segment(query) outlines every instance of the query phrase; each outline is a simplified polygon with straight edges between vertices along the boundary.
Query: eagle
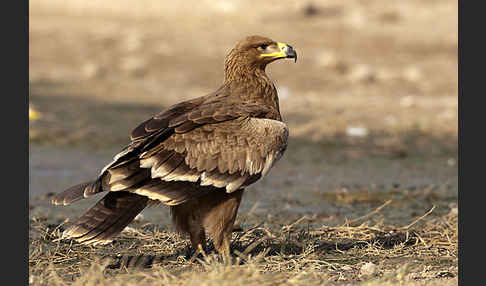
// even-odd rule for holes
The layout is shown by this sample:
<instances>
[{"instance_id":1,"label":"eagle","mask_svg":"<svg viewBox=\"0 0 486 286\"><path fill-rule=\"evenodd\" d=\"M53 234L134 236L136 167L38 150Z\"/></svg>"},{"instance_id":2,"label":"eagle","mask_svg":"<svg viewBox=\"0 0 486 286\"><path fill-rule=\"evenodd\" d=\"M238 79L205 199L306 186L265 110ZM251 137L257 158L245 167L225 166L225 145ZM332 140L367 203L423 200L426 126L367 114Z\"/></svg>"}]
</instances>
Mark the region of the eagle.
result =
<instances>
[{"instance_id":1,"label":"eagle","mask_svg":"<svg viewBox=\"0 0 486 286\"><path fill-rule=\"evenodd\" d=\"M267 65L277 60L289 58L297 61L297 55L292 46L260 36L255 35L242 38L228 54L225 59L223 84L215 91L203 96L178 103L143 122L131 132L130 143L117 154L110 163L103 168L96 179L73 186L54 196L51 203L65 206L98 193L107 192L105 196L63 232L62 239L72 239L85 245L101 245L109 243L147 206L161 204L169 205L173 224L178 232L189 236L192 248L197 251L206 251L206 236L212 239L215 250L224 255L229 255L231 234L245 188L265 176L286 150L289 131L280 114L278 94L275 86L265 71Z\"/></svg>"}]
</instances>

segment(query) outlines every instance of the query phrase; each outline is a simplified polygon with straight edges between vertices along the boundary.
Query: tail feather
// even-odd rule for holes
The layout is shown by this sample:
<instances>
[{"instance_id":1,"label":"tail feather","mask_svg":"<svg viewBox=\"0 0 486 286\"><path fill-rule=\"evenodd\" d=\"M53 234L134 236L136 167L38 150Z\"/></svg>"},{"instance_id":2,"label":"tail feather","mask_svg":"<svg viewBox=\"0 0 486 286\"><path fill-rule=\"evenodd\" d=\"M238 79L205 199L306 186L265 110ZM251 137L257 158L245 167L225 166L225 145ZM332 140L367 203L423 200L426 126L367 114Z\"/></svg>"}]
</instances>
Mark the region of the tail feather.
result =
<instances>
[{"instance_id":1,"label":"tail feather","mask_svg":"<svg viewBox=\"0 0 486 286\"><path fill-rule=\"evenodd\" d=\"M128 192L120 191L118 192L110 192L102 199L80 218L76 221L74 225L64 231L63 238L68 238L73 239L83 244L105 244L111 242L113 238L121 232L147 205L149 198Z\"/></svg>"},{"instance_id":2,"label":"tail feather","mask_svg":"<svg viewBox=\"0 0 486 286\"><path fill-rule=\"evenodd\" d=\"M56 205L65 205L63 206L69 205L79 200L84 198L84 192L86 188L90 187L95 183L93 182L86 182L71 187L58 194L53 197L51 202Z\"/></svg>"},{"instance_id":3,"label":"tail feather","mask_svg":"<svg viewBox=\"0 0 486 286\"><path fill-rule=\"evenodd\" d=\"M84 197L88 197L92 195L103 191L103 189L101 186L101 178L99 178L93 182L85 188L84 193Z\"/></svg>"}]
</instances>

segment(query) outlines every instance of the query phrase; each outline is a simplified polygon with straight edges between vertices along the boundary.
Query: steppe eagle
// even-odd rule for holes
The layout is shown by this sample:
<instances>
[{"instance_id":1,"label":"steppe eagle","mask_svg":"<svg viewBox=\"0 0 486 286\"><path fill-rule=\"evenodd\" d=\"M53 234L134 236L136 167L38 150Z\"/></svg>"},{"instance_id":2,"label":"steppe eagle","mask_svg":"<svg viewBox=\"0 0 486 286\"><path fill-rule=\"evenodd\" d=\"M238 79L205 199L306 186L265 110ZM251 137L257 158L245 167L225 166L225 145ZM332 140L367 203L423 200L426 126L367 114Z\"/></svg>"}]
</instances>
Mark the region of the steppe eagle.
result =
<instances>
[{"instance_id":1,"label":"steppe eagle","mask_svg":"<svg viewBox=\"0 0 486 286\"><path fill-rule=\"evenodd\" d=\"M287 147L288 129L280 114L277 90L265 71L266 65L278 59L291 58L297 60L297 54L291 46L260 36L249 36L238 42L225 59L225 72L223 84L213 93L176 104L140 124L131 132L131 142L106 165L95 180L74 186L56 195L51 201L57 205L67 205L100 192L108 193L63 233L63 238L73 239L83 244L105 244L110 242L149 204L163 203L170 206L173 223L178 231L189 235L192 247L196 250L206 247L206 233L212 239L216 250L222 254L228 254L232 229L245 187L262 178L282 155Z\"/></svg>"}]
</instances>

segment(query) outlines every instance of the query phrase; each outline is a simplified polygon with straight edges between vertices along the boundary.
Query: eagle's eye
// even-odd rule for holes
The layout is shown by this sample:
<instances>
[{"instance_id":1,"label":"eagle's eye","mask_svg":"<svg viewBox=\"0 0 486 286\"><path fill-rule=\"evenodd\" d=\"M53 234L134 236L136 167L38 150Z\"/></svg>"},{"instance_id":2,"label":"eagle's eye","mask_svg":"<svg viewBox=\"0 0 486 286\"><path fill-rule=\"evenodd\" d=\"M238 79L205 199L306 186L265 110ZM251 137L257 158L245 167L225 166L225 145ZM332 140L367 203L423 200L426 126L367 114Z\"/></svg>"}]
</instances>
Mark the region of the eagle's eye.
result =
<instances>
[{"instance_id":1,"label":"eagle's eye","mask_svg":"<svg viewBox=\"0 0 486 286\"><path fill-rule=\"evenodd\" d=\"M262 44L258 46L258 50L262 51L266 49L268 46L268 44Z\"/></svg>"}]
</instances>

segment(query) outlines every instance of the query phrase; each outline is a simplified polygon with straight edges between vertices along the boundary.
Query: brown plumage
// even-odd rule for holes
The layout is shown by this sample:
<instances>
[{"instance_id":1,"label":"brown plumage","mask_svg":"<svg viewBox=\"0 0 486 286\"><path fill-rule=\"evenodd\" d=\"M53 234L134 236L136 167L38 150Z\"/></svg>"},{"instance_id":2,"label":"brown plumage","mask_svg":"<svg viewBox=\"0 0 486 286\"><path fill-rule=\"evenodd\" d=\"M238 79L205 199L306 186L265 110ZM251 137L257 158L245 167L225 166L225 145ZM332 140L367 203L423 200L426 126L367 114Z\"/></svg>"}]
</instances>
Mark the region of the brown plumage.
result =
<instances>
[{"instance_id":1,"label":"brown plumage","mask_svg":"<svg viewBox=\"0 0 486 286\"><path fill-rule=\"evenodd\" d=\"M110 242L119 233L150 203L162 203L170 206L173 221L178 231L189 235L193 248L205 247L206 233L213 241L216 249L221 253L228 254L231 232L243 194L244 188L264 176L285 151L287 144L288 130L280 115L276 88L265 72L266 64L281 58L296 58L296 54L292 47L261 36L251 36L243 39L231 50L225 61L225 77L222 86L213 93L177 104L142 123L132 131L130 144L114 157L113 161L105 166L96 180L74 186L57 195L53 200L53 204L66 205L96 193L107 191L107 195L63 233L63 237L73 239L85 244L102 244Z\"/></svg>"}]
</instances>

